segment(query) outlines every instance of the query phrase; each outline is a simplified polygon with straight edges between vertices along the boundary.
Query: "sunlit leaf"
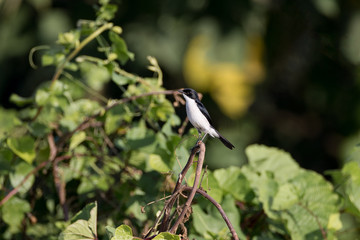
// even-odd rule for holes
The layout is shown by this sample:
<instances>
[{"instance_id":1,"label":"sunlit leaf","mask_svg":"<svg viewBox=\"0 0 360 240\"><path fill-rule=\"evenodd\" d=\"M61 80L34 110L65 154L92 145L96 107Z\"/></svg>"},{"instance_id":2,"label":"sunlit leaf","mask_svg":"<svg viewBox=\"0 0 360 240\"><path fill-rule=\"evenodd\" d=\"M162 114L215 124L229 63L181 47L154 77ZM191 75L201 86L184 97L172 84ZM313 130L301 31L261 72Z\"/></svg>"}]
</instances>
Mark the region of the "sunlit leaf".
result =
<instances>
[{"instance_id":1,"label":"sunlit leaf","mask_svg":"<svg viewBox=\"0 0 360 240\"><path fill-rule=\"evenodd\" d=\"M132 230L129 226L125 225L120 225L122 226L117 227L115 231L115 235L110 239L112 240L132 240L133 238Z\"/></svg>"},{"instance_id":2,"label":"sunlit leaf","mask_svg":"<svg viewBox=\"0 0 360 240\"><path fill-rule=\"evenodd\" d=\"M30 136L22 136L24 137L14 138L9 138L7 139L7 143L9 147L14 153L27 162L31 164L35 158L36 156L35 147L35 143L34 139Z\"/></svg>"}]
</instances>

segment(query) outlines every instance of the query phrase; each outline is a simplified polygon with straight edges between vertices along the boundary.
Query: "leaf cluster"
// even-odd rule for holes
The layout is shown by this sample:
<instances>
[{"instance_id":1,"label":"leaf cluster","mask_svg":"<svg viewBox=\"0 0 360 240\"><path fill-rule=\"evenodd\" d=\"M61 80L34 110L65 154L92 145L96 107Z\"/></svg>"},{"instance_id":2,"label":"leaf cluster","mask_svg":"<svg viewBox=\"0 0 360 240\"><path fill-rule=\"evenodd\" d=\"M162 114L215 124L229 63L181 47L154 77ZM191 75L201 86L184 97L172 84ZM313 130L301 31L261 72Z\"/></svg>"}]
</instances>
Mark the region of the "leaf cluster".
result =
<instances>
[{"instance_id":1,"label":"leaf cluster","mask_svg":"<svg viewBox=\"0 0 360 240\"><path fill-rule=\"evenodd\" d=\"M32 97L26 98L13 94L10 100L18 106L18 110L0 109L0 235L2 239L58 239L136 239L156 224L155 220L162 206L162 200L152 204L147 203L162 198L173 191L177 174L185 164L195 140L196 130L192 129L187 135L182 135L185 125L176 114L175 108L181 101L174 91L164 89L162 72L155 58L149 57L149 69L155 74L148 78L135 75L124 70L124 64L134 58L121 35L122 29L111 22L118 7L105 0L101 0L97 6L96 20L80 20L77 28L60 34L56 45L42 49L42 66L54 66L54 74L50 80L39 86ZM349 162L342 169L329 172L333 179L333 184L319 174L301 168L289 154L279 149L253 144L246 149L248 164L242 167L233 167L206 172L202 177L201 188L221 204L241 239L352 239L359 232L357 225L360 219L360 168L357 162ZM230 239L229 231L214 205L201 196L196 196L192 206L192 213L184 224L181 234L184 239ZM103 89L109 85L119 89L119 99L111 100L102 95ZM81 55L82 50L95 41L97 45L97 56ZM180 239L179 235L162 232L152 239ZM186 184L191 185L195 175L193 167L186 178ZM184 203L180 199L176 207L180 207Z\"/></svg>"}]
</instances>

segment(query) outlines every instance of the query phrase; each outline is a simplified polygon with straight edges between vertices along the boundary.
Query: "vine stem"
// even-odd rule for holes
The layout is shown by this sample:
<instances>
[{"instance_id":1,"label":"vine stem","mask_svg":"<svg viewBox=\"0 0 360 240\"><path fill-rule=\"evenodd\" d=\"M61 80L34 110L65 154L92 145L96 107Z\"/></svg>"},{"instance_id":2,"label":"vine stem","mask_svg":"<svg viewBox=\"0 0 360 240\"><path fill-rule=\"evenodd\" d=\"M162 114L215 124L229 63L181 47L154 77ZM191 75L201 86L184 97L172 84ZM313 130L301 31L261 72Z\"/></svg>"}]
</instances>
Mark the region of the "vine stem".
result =
<instances>
[{"instance_id":1,"label":"vine stem","mask_svg":"<svg viewBox=\"0 0 360 240\"><path fill-rule=\"evenodd\" d=\"M56 69L56 71L53 76L51 81L50 88L51 89L53 88L54 84L58 79L63 71L67 63L71 61L87 44L97 37L103 32L113 27L113 23L106 23L96 30L81 42L80 43L66 58ZM39 116L43 109L43 105L39 107L35 115L32 120L32 121L36 120L38 116Z\"/></svg>"},{"instance_id":2,"label":"vine stem","mask_svg":"<svg viewBox=\"0 0 360 240\"><path fill-rule=\"evenodd\" d=\"M113 27L113 23L108 23L103 25L91 34L81 42L80 42L79 46L74 49L58 67L56 70L56 71L52 78L50 87L51 89L53 85L56 80L57 80L64 69L67 63L71 61L86 45L106 30L111 29L109 28Z\"/></svg>"},{"instance_id":3,"label":"vine stem","mask_svg":"<svg viewBox=\"0 0 360 240\"><path fill-rule=\"evenodd\" d=\"M231 222L227 216L225 212L219 203L203 190L201 189L196 189L196 192L200 194L206 198L217 208L220 213L222 217L226 223L232 235L234 240L239 240L239 238ZM193 189L192 187L184 186L183 185L182 190L190 192L194 190Z\"/></svg>"}]
</instances>

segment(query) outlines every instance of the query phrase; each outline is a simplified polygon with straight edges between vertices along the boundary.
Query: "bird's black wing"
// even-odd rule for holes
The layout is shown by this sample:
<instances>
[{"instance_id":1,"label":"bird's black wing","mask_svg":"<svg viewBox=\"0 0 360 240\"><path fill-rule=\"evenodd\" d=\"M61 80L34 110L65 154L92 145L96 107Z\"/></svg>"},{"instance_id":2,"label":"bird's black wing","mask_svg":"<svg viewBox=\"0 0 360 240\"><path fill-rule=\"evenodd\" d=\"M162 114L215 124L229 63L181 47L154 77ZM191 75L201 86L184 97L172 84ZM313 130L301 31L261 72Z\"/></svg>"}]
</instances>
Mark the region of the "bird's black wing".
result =
<instances>
[{"instance_id":1,"label":"bird's black wing","mask_svg":"<svg viewBox=\"0 0 360 240\"><path fill-rule=\"evenodd\" d=\"M204 105L202 104L200 100L196 99L195 101L196 101L198 107L202 113L207 119L212 126L212 121L210 116Z\"/></svg>"}]
</instances>

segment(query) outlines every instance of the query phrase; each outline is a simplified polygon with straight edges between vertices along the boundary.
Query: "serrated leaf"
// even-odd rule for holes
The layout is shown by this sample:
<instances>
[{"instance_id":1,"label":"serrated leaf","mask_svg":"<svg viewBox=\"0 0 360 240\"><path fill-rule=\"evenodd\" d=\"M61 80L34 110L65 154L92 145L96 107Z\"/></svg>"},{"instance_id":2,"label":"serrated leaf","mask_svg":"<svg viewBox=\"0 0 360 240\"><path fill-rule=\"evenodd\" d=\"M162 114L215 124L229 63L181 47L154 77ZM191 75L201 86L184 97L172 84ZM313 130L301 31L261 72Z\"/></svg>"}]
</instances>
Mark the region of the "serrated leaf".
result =
<instances>
[{"instance_id":1,"label":"serrated leaf","mask_svg":"<svg viewBox=\"0 0 360 240\"><path fill-rule=\"evenodd\" d=\"M17 155L22 159L31 164L35 158L36 157L35 148L35 142L33 138L29 136L22 136L24 137L16 138L8 138L7 140L7 144L10 149Z\"/></svg>"},{"instance_id":2,"label":"serrated leaf","mask_svg":"<svg viewBox=\"0 0 360 240\"><path fill-rule=\"evenodd\" d=\"M180 236L178 235L174 235L170 233L166 232L163 232L159 234L154 238L152 239L157 240L181 240Z\"/></svg>"},{"instance_id":3,"label":"serrated leaf","mask_svg":"<svg viewBox=\"0 0 360 240\"><path fill-rule=\"evenodd\" d=\"M116 228L114 237L111 238L111 240L132 240L133 238L132 230L129 226L125 225L122 225Z\"/></svg>"},{"instance_id":4,"label":"serrated leaf","mask_svg":"<svg viewBox=\"0 0 360 240\"><path fill-rule=\"evenodd\" d=\"M70 151L74 149L86 139L86 135L85 131L81 131L76 133L71 137L70 142L69 151L70 149Z\"/></svg>"}]
</instances>

